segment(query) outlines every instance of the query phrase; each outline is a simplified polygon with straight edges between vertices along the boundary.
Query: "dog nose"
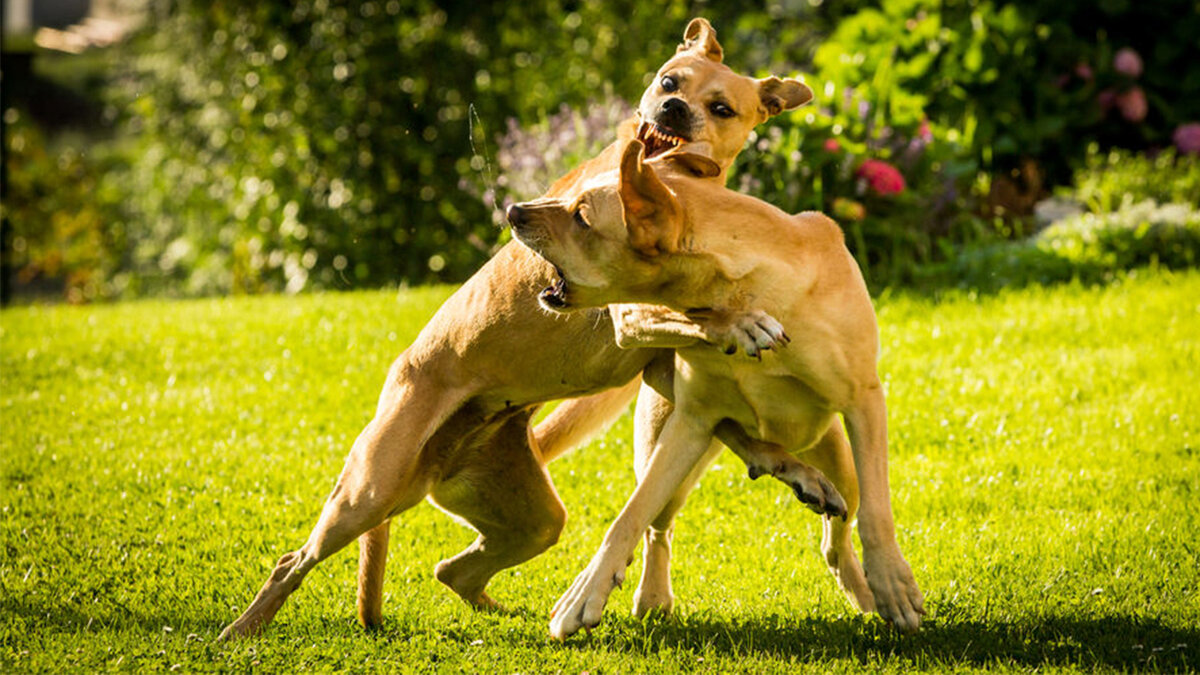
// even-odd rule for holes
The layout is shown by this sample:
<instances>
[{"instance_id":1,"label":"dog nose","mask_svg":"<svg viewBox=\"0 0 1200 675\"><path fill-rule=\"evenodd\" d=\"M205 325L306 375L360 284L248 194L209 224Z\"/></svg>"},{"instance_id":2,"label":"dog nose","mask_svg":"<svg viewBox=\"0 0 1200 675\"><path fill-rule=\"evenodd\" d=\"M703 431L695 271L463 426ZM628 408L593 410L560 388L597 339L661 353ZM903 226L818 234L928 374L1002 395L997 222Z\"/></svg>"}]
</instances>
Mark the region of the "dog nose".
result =
<instances>
[{"instance_id":1,"label":"dog nose","mask_svg":"<svg viewBox=\"0 0 1200 675\"><path fill-rule=\"evenodd\" d=\"M506 212L506 217L510 225L515 227L522 225L525 221L525 210L521 208L517 203L509 206Z\"/></svg>"},{"instance_id":2,"label":"dog nose","mask_svg":"<svg viewBox=\"0 0 1200 675\"><path fill-rule=\"evenodd\" d=\"M672 122L681 122L685 120L689 111L688 106L682 99L672 97L662 103L660 116L663 121L669 124Z\"/></svg>"}]
</instances>

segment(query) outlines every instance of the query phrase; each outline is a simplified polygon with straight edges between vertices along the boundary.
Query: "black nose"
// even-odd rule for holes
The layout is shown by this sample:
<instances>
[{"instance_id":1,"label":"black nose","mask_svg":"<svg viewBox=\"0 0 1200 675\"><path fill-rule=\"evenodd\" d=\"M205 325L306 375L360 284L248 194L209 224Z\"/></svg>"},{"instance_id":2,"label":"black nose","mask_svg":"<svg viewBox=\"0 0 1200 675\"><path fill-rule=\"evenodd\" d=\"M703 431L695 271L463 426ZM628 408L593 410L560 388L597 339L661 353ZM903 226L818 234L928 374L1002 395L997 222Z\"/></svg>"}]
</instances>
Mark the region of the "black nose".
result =
<instances>
[{"instance_id":1,"label":"black nose","mask_svg":"<svg viewBox=\"0 0 1200 675\"><path fill-rule=\"evenodd\" d=\"M682 100L678 98L670 98L662 103L659 119L664 123L671 126L677 126L682 122L686 121L689 111L688 105Z\"/></svg>"},{"instance_id":2,"label":"black nose","mask_svg":"<svg viewBox=\"0 0 1200 675\"><path fill-rule=\"evenodd\" d=\"M526 211L516 204L514 204L509 206L506 212L506 216L509 224L515 227L522 225L525 221Z\"/></svg>"}]
</instances>

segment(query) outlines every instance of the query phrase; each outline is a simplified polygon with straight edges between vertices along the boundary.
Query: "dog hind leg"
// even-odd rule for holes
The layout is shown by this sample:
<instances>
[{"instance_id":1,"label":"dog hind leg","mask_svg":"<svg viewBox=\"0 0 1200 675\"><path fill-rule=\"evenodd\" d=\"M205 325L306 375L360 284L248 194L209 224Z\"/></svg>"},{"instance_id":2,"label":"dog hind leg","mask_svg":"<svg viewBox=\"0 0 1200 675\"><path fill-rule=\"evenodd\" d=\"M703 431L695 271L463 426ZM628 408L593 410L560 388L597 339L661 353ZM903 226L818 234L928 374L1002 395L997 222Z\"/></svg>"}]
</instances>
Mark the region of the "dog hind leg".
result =
<instances>
[{"instance_id":1,"label":"dog hind leg","mask_svg":"<svg viewBox=\"0 0 1200 675\"><path fill-rule=\"evenodd\" d=\"M355 441L336 484L324 505L317 523L302 547L283 556L248 608L220 633L221 640L257 634L269 623L291 593L299 587L306 574L317 564L367 531L378 526L392 516L418 503L427 494L432 483L431 468L420 464L421 451L432 432L446 419L459 399L447 391L431 405L428 397L418 397L413 392L423 388L396 383L407 381L390 378L384 389L376 415ZM378 577L382 577L382 564L378 564Z\"/></svg>"},{"instance_id":2,"label":"dog hind leg","mask_svg":"<svg viewBox=\"0 0 1200 675\"><path fill-rule=\"evenodd\" d=\"M362 626L369 629L379 627L382 622L382 595L391 520L388 519L359 536L359 561L357 591L357 605L359 621Z\"/></svg>"},{"instance_id":3,"label":"dog hind leg","mask_svg":"<svg viewBox=\"0 0 1200 675\"><path fill-rule=\"evenodd\" d=\"M433 503L465 521L480 534L467 549L437 565L434 576L471 605L483 609L499 608L498 604L485 591L488 582L499 571L526 561L546 550L556 542L566 520L566 511L534 447L529 422L532 410L511 417L466 442L472 446L461 449L462 464L448 478L433 487L430 496Z\"/></svg>"}]
</instances>

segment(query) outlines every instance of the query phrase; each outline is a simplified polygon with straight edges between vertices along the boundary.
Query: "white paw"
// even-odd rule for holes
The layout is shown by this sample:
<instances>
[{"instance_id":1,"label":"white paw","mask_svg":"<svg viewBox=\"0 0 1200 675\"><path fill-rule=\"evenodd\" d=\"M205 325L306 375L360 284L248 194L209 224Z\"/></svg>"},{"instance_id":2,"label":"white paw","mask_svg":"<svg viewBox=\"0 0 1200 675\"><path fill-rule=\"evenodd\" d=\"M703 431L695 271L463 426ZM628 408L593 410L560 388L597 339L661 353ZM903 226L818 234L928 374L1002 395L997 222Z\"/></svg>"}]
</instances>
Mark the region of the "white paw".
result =
<instances>
[{"instance_id":1,"label":"white paw","mask_svg":"<svg viewBox=\"0 0 1200 675\"><path fill-rule=\"evenodd\" d=\"M620 586L624 578L624 569L620 568L603 573L598 571L605 566L599 565L594 560L575 580L570 588L558 601L551 612L550 633L552 638L562 640L577 632L582 628L590 629L599 624L608 597L614 588Z\"/></svg>"},{"instance_id":2,"label":"white paw","mask_svg":"<svg viewBox=\"0 0 1200 675\"><path fill-rule=\"evenodd\" d=\"M868 585L874 597L876 610L882 618L893 625L902 632L911 633L918 629L925 613L922 594L913 577L910 567L898 550L888 553L864 553L863 566Z\"/></svg>"},{"instance_id":3,"label":"white paw","mask_svg":"<svg viewBox=\"0 0 1200 675\"><path fill-rule=\"evenodd\" d=\"M654 612L668 614L672 612L675 598L669 588L664 591L660 589L647 589L644 584L638 588L634 595L632 612L635 617L642 619Z\"/></svg>"},{"instance_id":4,"label":"white paw","mask_svg":"<svg viewBox=\"0 0 1200 675\"><path fill-rule=\"evenodd\" d=\"M703 313L688 314L696 321L705 327L708 341L722 348L726 353L731 355L741 351L752 357L760 357L762 351L783 348L790 340L782 325L774 317L760 310L750 310L735 312L724 310L709 310Z\"/></svg>"}]
</instances>

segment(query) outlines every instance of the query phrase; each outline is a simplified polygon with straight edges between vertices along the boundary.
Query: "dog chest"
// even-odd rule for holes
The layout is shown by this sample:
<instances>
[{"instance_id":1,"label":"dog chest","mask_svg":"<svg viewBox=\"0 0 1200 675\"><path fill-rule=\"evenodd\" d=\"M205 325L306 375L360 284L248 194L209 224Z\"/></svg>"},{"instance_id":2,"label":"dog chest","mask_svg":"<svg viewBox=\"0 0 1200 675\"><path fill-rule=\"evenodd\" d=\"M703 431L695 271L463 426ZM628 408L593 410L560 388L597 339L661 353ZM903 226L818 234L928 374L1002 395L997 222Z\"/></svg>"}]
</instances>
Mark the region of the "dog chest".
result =
<instances>
[{"instance_id":1,"label":"dog chest","mask_svg":"<svg viewBox=\"0 0 1200 675\"><path fill-rule=\"evenodd\" d=\"M732 359L722 354L719 359L707 354L698 359L677 354L675 389L678 413L702 420L713 427L724 418L739 424L751 438L778 444L794 452L800 452L812 446L825 432L833 421L835 412L829 401L818 394L801 379L770 363L774 355L765 355L763 362L747 359Z\"/></svg>"}]
</instances>

